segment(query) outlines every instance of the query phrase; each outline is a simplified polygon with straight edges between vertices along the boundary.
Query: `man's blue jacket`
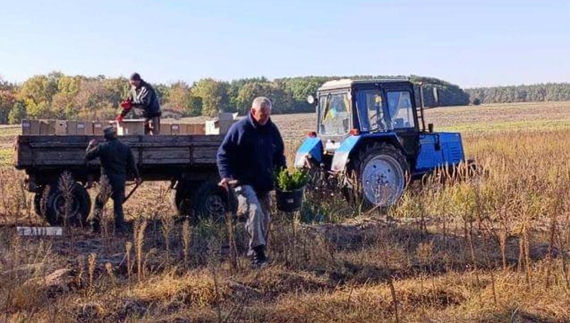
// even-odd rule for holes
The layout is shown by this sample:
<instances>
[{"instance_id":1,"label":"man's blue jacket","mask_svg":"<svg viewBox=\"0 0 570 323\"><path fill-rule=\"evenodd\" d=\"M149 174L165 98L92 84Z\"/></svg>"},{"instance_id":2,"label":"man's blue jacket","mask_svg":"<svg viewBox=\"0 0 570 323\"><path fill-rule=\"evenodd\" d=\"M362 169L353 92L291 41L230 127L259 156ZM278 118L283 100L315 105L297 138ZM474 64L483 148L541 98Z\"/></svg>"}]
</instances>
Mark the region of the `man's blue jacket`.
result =
<instances>
[{"instance_id":1,"label":"man's blue jacket","mask_svg":"<svg viewBox=\"0 0 570 323\"><path fill-rule=\"evenodd\" d=\"M270 120L264 125L260 125L249 112L247 117L233 124L230 128L217 152L217 165L221 178L232 178L238 180L239 185L251 185L258 194L266 193L274 189L275 171L287 166L284 154L284 144L280 133L276 125Z\"/></svg>"}]
</instances>

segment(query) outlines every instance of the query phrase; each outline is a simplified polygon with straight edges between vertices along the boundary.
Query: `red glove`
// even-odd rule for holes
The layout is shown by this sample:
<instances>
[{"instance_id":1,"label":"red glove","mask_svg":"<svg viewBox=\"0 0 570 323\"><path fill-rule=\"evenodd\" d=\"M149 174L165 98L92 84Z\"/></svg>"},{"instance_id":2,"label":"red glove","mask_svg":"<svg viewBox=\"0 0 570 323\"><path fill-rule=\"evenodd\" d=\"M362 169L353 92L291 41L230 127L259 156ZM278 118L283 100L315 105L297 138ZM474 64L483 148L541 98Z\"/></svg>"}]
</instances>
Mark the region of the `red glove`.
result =
<instances>
[{"instance_id":1,"label":"red glove","mask_svg":"<svg viewBox=\"0 0 570 323\"><path fill-rule=\"evenodd\" d=\"M122 115L118 115L115 120L119 122L122 122L123 120L123 116Z\"/></svg>"},{"instance_id":2,"label":"red glove","mask_svg":"<svg viewBox=\"0 0 570 323\"><path fill-rule=\"evenodd\" d=\"M126 110L130 110L132 107L132 103L130 101L126 101L126 100L121 102L120 106Z\"/></svg>"}]
</instances>

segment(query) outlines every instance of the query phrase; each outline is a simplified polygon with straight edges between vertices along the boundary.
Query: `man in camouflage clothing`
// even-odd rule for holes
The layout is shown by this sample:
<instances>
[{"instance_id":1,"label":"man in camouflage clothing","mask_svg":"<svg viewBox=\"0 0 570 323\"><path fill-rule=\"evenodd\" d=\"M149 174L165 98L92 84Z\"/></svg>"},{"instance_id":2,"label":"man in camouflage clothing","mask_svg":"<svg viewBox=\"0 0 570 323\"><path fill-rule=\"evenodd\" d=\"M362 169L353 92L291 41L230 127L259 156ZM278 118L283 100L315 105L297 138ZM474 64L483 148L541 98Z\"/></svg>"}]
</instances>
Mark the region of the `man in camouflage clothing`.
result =
<instances>
[{"instance_id":1,"label":"man in camouflage clothing","mask_svg":"<svg viewBox=\"0 0 570 323\"><path fill-rule=\"evenodd\" d=\"M95 140L91 140L87 148L85 157L87 161L99 158L101 165L101 178L106 177L109 183L111 190L111 198L114 204L115 228L120 232L124 233L128 231L126 224L124 220L123 204L125 197L125 187L127 171L133 174L137 185L142 181L131 150L128 146L118 140L115 127L110 126L104 129L104 134L105 142L98 144ZM101 211L107 201L105 195L100 193L96 198L94 211L92 215L88 220L91 227L91 232L95 233L100 231L100 225Z\"/></svg>"}]
</instances>

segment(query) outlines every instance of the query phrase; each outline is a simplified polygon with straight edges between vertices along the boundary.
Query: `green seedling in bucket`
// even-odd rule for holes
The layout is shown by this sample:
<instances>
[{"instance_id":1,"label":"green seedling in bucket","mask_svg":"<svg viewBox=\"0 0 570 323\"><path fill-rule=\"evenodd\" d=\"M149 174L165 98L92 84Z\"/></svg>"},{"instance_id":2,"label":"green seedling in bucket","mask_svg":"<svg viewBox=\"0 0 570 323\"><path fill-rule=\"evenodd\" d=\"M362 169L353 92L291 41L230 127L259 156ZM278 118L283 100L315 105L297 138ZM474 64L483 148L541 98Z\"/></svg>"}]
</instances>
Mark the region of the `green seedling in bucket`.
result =
<instances>
[{"instance_id":1,"label":"green seedling in bucket","mask_svg":"<svg viewBox=\"0 0 570 323\"><path fill-rule=\"evenodd\" d=\"M292 171L288 171L285 167L278 172L277 177L277 186L279 190L286 191L290 191L299 189L305 187L309 180L309 175L305 170L295 169Z\"/></svg>"},{"instance_id":2,"label":"green seedling in bucket","mask_svg":"<svg viewBox=\"0 0 570 323\"><path fill-rule=\"evenodd\" d=\"M310 179L308 173L304 170L295 169L291 172L284 168L278 172L276 177L277 185L276 194L277 208L282 211L287 212L293 212L297 211L302 207L304 188Z\"/></svg>"}]
</instances>

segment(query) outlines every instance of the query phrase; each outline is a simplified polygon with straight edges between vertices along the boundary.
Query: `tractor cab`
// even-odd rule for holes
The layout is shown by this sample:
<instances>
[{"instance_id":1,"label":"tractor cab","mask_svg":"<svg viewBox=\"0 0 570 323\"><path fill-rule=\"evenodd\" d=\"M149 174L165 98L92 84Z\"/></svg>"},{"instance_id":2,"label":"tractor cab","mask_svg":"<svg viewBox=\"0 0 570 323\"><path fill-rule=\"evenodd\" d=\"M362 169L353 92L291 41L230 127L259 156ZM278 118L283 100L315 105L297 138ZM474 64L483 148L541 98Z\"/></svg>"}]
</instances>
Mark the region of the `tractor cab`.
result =
<instances>
[{"instance_id":1,"label":"tractor cab","mask_svg":"<svg viewBox=\"0 0 570 323\"><path fill-rule=\"evenodd\" d=\"M316 132L310 133L298 150L295 159L295 166L299 168L308 167L314 169L316 165L330 173L343 177L346 186L354 190L368 205L385 206L393 204L401 195L408 177L412 179L419 178L441 166L456 166L464 160L464 156L460 133L434 133L431 124L426 130L423 111L424 107L423 88L421 84L415 84L406 79L372 80L357 80L343 79L324 83L317 91L316 96L309 96L308 101L316 105L317 125ZM433 101L437 102L438 92L434 86ZM419 88L419 95L415 94Z\"/></svg>"},{"instance_id":2,"label":"tractor cab","mask_svg":"<svg viewBox=\"0 0 570 323\"><path fill-rule=\"evenodd\" d=\"M413 84L406 80L388 80L366 81L341 80L326 82L317 92L317 135L325 140L325 148L326 152L332 152L339 147L341 141L351 135L360 134L392 133L396 135L405 148L406 154L413 155L417 153L419 129L417 108L415 102Z\"/></svg>"}]
</instances>

